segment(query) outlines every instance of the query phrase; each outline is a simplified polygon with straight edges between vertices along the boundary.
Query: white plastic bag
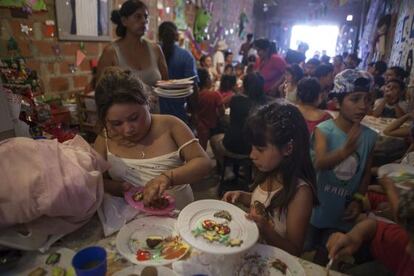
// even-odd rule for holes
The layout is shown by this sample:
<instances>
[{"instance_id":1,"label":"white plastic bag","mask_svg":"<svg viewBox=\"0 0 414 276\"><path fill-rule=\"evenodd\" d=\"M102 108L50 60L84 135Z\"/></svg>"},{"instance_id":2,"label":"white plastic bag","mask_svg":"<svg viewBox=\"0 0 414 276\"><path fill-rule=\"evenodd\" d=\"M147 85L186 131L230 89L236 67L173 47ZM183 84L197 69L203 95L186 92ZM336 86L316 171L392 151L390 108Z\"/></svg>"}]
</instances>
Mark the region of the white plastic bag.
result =
<instances>
[{"instance_id":1,"label":"white plastic bag","mask_svg":"<svg viewBox=\"0 0 414 276\"><path fill-rule=\"evenodd\" d=\"M135 218L139 211L127 204L123 198L119 197L112 196L108 194L104 194L104 198L102 203L98 210L98 215L103 227L104 234L106 237L120 230L126 223Z\"/></svg>"}]
</instances>

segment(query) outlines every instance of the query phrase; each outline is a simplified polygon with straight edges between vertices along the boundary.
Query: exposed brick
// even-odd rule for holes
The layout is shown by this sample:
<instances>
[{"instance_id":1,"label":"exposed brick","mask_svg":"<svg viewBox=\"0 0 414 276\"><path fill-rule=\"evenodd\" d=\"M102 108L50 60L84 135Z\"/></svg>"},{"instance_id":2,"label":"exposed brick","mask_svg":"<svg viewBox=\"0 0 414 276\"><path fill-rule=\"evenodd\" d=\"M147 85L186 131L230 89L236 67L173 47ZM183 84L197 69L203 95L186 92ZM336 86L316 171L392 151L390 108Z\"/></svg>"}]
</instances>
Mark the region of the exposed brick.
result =
<instances>
[{"instance_id":1,"label":"exposed brick","mask_svg":"<svg viewBox=\"0 0 414 276\"><path fill-rule=\"evenodd\" d=\"M76 51L81 48L79 48L79 43L73 42L63 42L65 43L60 43L61 51L62 51L62 55L67 56L76 56Z\"/></svg>"},{"instance_id":2,"label":"exposed brick","mask_svg":"<svg viewBox=\"0 0 414 276\"><path fill-rule=\"evenodd\" d=\"M75 64L75 59L71 60L61 61L59 64L60 75L61 74L72 74L72 72L70 70L69 65L71 64ZM76 69L79 70L79 69L80 68Z\"/></svg>"},{"instance_id":3,"label":"exposed brick","mask_svg":"<svg viewBox=\"0 0 414 276\"><path fill-rule=\"evenodd\" d=\"M82 88L86 86L89 82L89 77L84 75L79 75L81 76L74 76L73 79L73 83L75 88Z\"/></svg>"},{"instance_id":4,"label":"exposed brick","mask_svg":"<svg viewBox=\"0 0 414 276\"><path fill-rule=\"evenodd\" d=\"M42 29L42 23L38 22L35 22L33 25L33 35L35 40L41 40L43 38Z\"/></svg>"},{"instance_id":5,"label":"exposed brick","mask_svg":"<svg viewBox=\"0 0 414 276\"><path fill-rule=\"evenodd\" d=\"M99 44L95 42L87 42L89 43L84 43L84 48L86 55L91 56L95 56L99 54Z\"/></svg>"},{"instance_id":6,"label":"exposed brick","mask_svg":"<svg viewBox=\"0 0 414 276\"><path fill-rule=\"evenodd\" d=\"M68 78L62 77L52 77L54 78L50 78L49 83L50 90L54 92L65 91L69 89L69 83Z\"/></svg>"},{"instance_id":7,"label":"exposed brick","mask_svg":"<svg viewBox=\"0 0 414 276\"><path fill-rule=\"evenodd\" d=\"M44 41L34 41L32 42L37 49L39 55L50 55L54 56L55 55L53 50L52 47L55 44L51 41L47 41L43 40Z\"/></svg>"},{"instance_id":8,"label":"exposed brick","mask_svg":"<svg viewBox=\"0 0 414 276\"><path fill-rule=\"evenodd\" d=\"M90 65L90 59L86 58L85 58L83 62L80 65L78 69L78 70L85 71L89 71L91 70Z\"/></svg>"},{"instance_id":9,"label":"exposed brick","mask_svg":"<svg viewBox=\"0 0 414 276\"><path fill-rule=\"evenodd\" d=\"M26 64L27 68L29 68L33 70L36 70L38 73L40 70L40 62L32 58L30 59L26 59Z\"/></svg>"}]
</instances>

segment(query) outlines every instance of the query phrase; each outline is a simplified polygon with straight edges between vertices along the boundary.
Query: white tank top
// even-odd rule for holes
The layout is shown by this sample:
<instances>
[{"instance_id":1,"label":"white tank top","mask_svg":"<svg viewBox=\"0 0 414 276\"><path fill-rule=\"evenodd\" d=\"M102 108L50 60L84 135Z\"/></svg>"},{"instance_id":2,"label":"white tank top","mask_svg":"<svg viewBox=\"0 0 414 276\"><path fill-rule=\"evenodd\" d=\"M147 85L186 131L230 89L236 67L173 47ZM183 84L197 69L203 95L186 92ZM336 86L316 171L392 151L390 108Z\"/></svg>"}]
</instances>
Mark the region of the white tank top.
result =
<instances>
[{"instance_id":1,"label":"white tank top","mask_svg":"<svg viewBox=\"0 0 414 276\"><path fill-rule=\"evenodd\" d=\"M119 46L117 42L111 43L114 49L117 57L118 62L118 66L125 69L130 70L133 76L137 77L150 87L154 86L158 80L161 80L161 73L160 73L153 48L150 44L150 42L143 38L147 46L150 56L150 65L147 69L139 70L132 68L124 58L120 50ZM136 57L139 58L141 57Z\"/></svg>"},{"instance_id":2,"label":"white tank top","mask_svg":"<svg viewBox=\"0 0 414 276\"><path fill-rule=\"evenodd\" d=\"M178 150L173 152L152 158L142 159L138 159L122 158L115 155L110 152L106 138L105 138L107 150L107 161L112 165L108 172L112 179L118 181L126 181L135 186L145 186L146 183L154 178L159 176L162 172L182 166L184 162L180 157L180 153L183 148L192 143L198 141L198 139L192 139L183 144ZM176 201L177 209L180 209L194 200L191 188L189 184L182 185L178 185L173 187L167 191L170 194L175 197Z\"/></svg>"},{"instance_id":3,"label":"white tank top","mask_svg":"<svg viewBox=\"0 0 414 276\"><path fill-rule=\"evenodd\" d=\"M282 186L274 191L269 192L264 190L258 185L253 192L251 200L251 205L256 201L260 202L267 208L270 204L273 197L282 190ZM285 238L286 236L286 225L287 209L282 211L278 209L274 211L272 218L271 218L274 225L275 231L281 236ZM302 186L309 185L309 184L299 178L299 184L297 185L297 189Z\"/></svg>"}]
</instances>

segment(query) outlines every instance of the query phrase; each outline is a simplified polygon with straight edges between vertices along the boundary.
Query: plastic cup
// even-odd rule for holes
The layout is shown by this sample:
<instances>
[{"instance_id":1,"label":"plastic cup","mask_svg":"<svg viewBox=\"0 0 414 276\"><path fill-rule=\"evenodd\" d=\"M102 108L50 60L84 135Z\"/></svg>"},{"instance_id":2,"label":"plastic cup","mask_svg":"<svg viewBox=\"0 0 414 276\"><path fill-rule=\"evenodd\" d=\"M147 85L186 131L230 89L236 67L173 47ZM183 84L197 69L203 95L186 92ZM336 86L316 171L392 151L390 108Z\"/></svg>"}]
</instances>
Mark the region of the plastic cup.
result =
<instances>
[{"instance_id":1,"label":"plastic cup","mask_svg":"<svg viewBox=\"0 0 414 276\"><path fill-rule=\"evenodd\" d=\"M88 247L81 250L76 253L72 260L72 265L74 268L77 276L103 276L106 274L107 266L106 256L107 256L105 249L97 246Z\"/></svg>"}]
</instances>

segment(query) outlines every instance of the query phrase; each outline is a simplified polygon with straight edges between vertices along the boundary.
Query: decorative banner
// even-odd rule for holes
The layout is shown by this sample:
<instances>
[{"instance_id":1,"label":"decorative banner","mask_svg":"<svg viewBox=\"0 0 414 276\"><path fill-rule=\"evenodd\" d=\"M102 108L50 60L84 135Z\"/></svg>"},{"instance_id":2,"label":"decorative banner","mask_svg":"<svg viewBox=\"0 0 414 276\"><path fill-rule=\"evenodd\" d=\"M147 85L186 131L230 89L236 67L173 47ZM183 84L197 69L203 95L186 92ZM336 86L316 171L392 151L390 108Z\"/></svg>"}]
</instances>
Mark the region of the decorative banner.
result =
<instances>
[{"instance_id":1,"label":"decorative banner","mask_svg":"<svg viewBox=\"0 0 414 276\"><path fill-rule=\"evenodd\" d=\"M247 24L249 21L248 17L245 12L242 12L239 17L239 29L238 34L239 38L243 39L245 34L245 28Z\"/></svg>"},{"instance_id":2,"label":"decorative banner","mask_svg":"<svg viewBox=\"0 0 414 276\"><path fill-rule=\"evenodd\" d=\"M21 24L20 23L21 31L21 32L26 34L28 37L29 33L30 32L32 31L32 28L27 25Z\"/></svg>"},{"instance_id":3,"label":"decorative banner","mask_svg":"<svg viewBox=\"0 0 414 276\"><path fill-rule=\"evenodd\" d=\"M201 42L206 34L206 30L208 27L211 18L211 14L209 14L206 10L202 9L198 9L197 13L196 14L194 30L194 35L197 42Z\"/></svg>"},{"instance_id":4,"label":"decorative banner","mask_svg":"<svg viewBox=\"0 0 414 276\"><path fill-rule=\"evenodd\" d=\"M47 11L47 7L44 0L0 0L0 7L4 7L13 8L17 7L20 8L20 7L26 9L23 11L28 12L27 8L30 8L30 12L31 14L31 10L36 11Z\"/></svg>"},{"instance_id":5,"label":"decorative banner","mask_svg":"<svg viewBox=\"0 0 414 276\"><path fill-rule=\"evenodd\" d=\"M7 43L7 47L8 51L19 51L19 48L16 40L12 37L10 37Z\"/></svg>"},{"instance_id":6,"label":"decorative banner","mask_svg":"<svg viewBox=\"0 0 414 276\"><path fill-rule=\"evenodd\" d=\"M46 20L45 23L44 29L43 33L45 37L54 37L55 35L55 22L52 20Z\"/></svg>"},{"instance_id":7,"label":"decorative banner","mask_svg":"<svg viewBox=\"0 0 414 276\"><path fill-rule=\"evenodd\" d=\"M183 0L176 0L175 7L175 23L176 25L179 30L183 30L187 29L187 26L185 12L185 1Z\"/></svg>"},{"instance_id":8,"label":"decorative banner","mask_svg":"<svg viewBox=\"0 0 414 276\"><path fill-rule=\"evenodd\" d=\"M402 67L406 69L410 74L410 78L411 82L414 82L414 72L412 64L413 60L414 40L414 1L410 0L404 0L401 4L398 16L398 21L396 27L393 45L391 52L390 61L390 65L397 65Z\"/></svg>"},{"instance_id":9,"label":"decorative banner","mask_svg":"<svg viewBox=\"0 0 414 276\"><path fill-rule=\"evenodd\" d=\"M76 66L79 67L82 62L83 62L86 57L86 56L81 50L77 50L76 55Z\"/></svg>"}]
</instances>

